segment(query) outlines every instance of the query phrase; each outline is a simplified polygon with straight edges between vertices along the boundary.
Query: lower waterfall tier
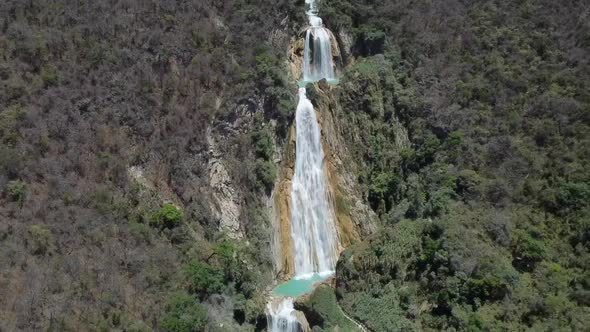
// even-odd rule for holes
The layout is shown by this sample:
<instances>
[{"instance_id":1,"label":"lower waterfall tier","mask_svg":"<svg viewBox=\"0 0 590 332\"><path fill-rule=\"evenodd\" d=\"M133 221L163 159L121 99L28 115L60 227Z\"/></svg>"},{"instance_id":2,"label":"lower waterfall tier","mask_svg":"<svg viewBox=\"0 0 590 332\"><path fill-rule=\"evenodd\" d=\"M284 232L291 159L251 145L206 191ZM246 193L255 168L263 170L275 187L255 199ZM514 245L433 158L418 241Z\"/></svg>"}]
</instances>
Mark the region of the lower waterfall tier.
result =
<instances>
[{"instance_id":1,"label":"lower waterfall tier","mask_svg":"<svg viewBox=\"0 0 590 332\"><path fill-rule=\"evenodd\" d=\"M267 306L267 312L268 329L272 332L298 332L303 330L296 314L294 306L293 298L285 298L279 303L269 303Z\"/></svg>"},{"instance_id":2,"label":"lower waterfall tier","mask_svg":"<svg viewBox=\"0 0 590 332\"><path fill-rule=\"evenodd\" d=\"M335 216L329 196L328 181L325 173L324 156L321 140L321 134L314 107L307 97L305 88L299 88L299 102L296 113L296 157L294 175L292 183L291 228L291 234L294 246L295 276L301 279L314 274L334 270L338 256L338 236L335 224Z\"/></svg>"}]
</instances>

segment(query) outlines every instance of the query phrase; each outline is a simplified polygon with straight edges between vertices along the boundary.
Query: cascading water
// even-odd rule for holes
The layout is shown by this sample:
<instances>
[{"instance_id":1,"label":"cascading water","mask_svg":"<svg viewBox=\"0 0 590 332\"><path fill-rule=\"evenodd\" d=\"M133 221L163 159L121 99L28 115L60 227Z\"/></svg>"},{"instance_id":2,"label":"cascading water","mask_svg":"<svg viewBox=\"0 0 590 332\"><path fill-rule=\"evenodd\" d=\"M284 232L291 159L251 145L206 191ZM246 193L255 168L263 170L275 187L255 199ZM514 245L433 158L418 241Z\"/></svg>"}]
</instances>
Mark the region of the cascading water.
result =
<instances>
[{"instance_id":1,"label":"cascading water","mask_svg":"<svg viewBox=\"0 0 590 332\"><path fill-rule=\"evenodd\" d=\"M317 0L305 0L306 10L306 14L309 16L314 16L318 15L319 11L319 4Z\"/></svg>"},{"instance_id":2,"label":"cascading water","mask_svg":"<svg viewBox=\"0 0 590 332\"><path fill-rule=\"evenodd\" d=\"M267 304L268 315L267 316L269 331L300 332L300 325L298 320L296 316L294 315L295 311L292 298L286 298L276 305L272 303Z\"/></svg>"},{"instance_id":3,"label":"cascading water","mask_svg":"<svg viewBox=\"0 0 590 332\"><path fill-rule=\"evenodd\" d=\"M329 200L327 180L324 169L324 155L321 143L320 129L312 103L307 97L305 88L299 88L299 101L296 112L296 157L291 196L292 203L291 220L291 234L294 244L295 276L292 281L278 287L275 292L297 296L312 289L314 284L333 274L338 254L338 240L333 209ZM277 308L273 307L272 302L268 304L268 324L270 332L288 332L301 330L300 323L294 315L293 297L285 297Z\"/></svg>"},{"instance_id":4,"label":"cascading water","mask_svg":"<svg viewBox=\"0 0 590 332\"><path fill-rule=\"evenodd\" d=\"M294 244L293 249L295 276L292 280L278 287L274 293L291 295L282 299L279 305L268 304L268 327L270 332L291 332L303 330L295 314L292 296L298 296L313 288L313 284L333 274L338 254L338 237L332 205L329 199L327 178L324 169L324 155L321 142L321 134L315 111L311 102L307 97L305 88L299 88L299 101L296 112L296 156L294 176L292 182L291 203L291 234ZM318 17L318 0L305 0L310 26L306 34L303 77L303 82L314 82L325 78L330 81L335 79L331 47L331 33L323 27L322 19Z\"/></svg>"},{"instance_id":5,"label":"cascading water","mask_svg":"<svg viewBox=\"0 0 590 332\"><path fill-rule=\"evenodd\" d=\"M324 170L324 156L321 143L320 130L313 105L307 97L305 88L299 88L299 102L296 113L296 153L295 172L292 183L292 211L291 215L292 235L294 246L295 270L296 278L308 278L315 273L330 273L335 267L338 251L337 234L334 222L334 214L329 200L326 176Z\"/></svg>"},{"instance_id":6,"label":"cascading water","mask_svg":"<svg viewBox=\"0 0 590 332\"><path fill-rule=\"evenodd\" d=\"M330 31L323 27L322 19L314 15L310 15L309 20L311 27L307 30L305 42L303 80L309 82L314 82L322 79L333 80L334 78L334 66L332 56Z\"/></svg>"}]
</instances>

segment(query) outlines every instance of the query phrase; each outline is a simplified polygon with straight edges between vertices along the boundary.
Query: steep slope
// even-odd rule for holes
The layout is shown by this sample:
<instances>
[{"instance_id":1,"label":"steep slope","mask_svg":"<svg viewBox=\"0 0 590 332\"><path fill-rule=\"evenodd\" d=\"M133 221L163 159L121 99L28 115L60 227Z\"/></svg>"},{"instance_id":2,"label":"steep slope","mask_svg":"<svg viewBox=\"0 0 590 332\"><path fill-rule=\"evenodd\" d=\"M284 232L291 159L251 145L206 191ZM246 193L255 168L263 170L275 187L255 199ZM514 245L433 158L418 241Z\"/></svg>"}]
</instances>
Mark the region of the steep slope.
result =
<instances>
[{"instance_id":1,"label":"steep slope","mask_svg":"<svg viewBox=\"0 0 590 332\"><path fill-rule=\"evenodd\" d=\"M277 279L271 219L271 206L284 204L285 180L292 176L290 131L296 105L294 82L301 75L305 19L302 0L64 1L6 0L0 9L0 331L124 330L128 331L265 330L265 291ZM329 46L337 53L339 87L318 85L307 93L318 112L331 187L341 234L352 247L340 256L336 277L336 295L326 286L311 296L308 321L318 329L349 326L331 304L337 300L346 313L372 331L419 330L582 330L589 325L590 263L590 149L590 10L585 1L499 1L326 0L319 10L338 43Z\"/></svg>"},{"instance_id":2,"label":"steep slope","mask_svg":"<svg viewBox=\"0 0 590 332\"><path fill-rule=\"evenodd\" d=\"M325 21L337 35L342 45L351 45L349 64L344 70L339 101L342 111L335 119L350 132L348 145L366 167L359 174L360 185L381 221L379 233L352 247L341 257L337 270L337 296L345 311L373 331L422 330L524 330L584 329L588 324L589 258L588 226L590 189L588 154L590 95L588 6L578 0L558 4L548 1L411 2L407 1L333 1L324 3Z\"/></svg>"},{"instance_id":3,"label":"steep slope","mask_svg":"<svg viewBox=\"0 0 590 332\"><path fill-rule=\"evenodd\" d=\"M0 207L0 330L178 330L220 326L248 329L265 324L262 292L272 278L267 200L276 179L275 144L283 142L293 114L294 91L288 89L285 57L289 35L294 34L302 20L288 1L263 1L253 4L242 1L123 1L4 2L0 8Z\"/></svg>"}]
</instances>

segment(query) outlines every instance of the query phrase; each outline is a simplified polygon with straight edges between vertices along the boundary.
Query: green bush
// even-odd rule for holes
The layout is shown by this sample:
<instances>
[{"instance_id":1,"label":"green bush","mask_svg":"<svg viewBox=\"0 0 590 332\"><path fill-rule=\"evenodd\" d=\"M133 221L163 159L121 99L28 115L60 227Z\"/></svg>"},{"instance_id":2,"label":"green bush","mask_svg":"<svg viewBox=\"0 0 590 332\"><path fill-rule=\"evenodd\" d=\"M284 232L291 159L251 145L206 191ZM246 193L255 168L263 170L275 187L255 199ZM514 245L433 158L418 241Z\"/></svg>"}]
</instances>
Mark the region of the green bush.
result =
<instances>
[{"instance_id":1,"label":"green bush","mask_svg":"<svg viewBox=\"0 0 590 332\"><path fill-rule=\"evenodd\" d=\"M183 215L181 211L173 204L169 203L165 203L162 208L155 212L152 216L150 223L155 226L161 228L172 228L178 225L182 221Z\"/></svg>"},{"instance_id":2,"label":"green bush","mask_svg":"<svg viewBox=\"0 0 590 332\"><path fill-rule=\"evenodd\" d=\"M231 240L226 240L216 246L214 249L216 256L226 271L231 269L234 265L235 266L237 251L235 244Z\"/></svg>"},{"instance_id":3,"label":"green bush","mask_svg":"<svg viewBox=\"0 0 590 332\"><path fill-rule=\"evenodd\" d=\"M257 157L262 158L267 161L271 159L274 152L274 145L271 136L266 130L262 129L253 133L252 140L255 146L255 150Z\"/></svg>"},{"instance_id":4,"label":"green bush","mask_svg":"<svg viewBox=\"0 0 590 332\"><path fill-rule=\"evenodd\" d=\"M25 183L21 181L16 180L14 181L10 181L7 185L6 191L8 196L13 202L17 202L21 208L23 206L26 196L26 185Z\"/></svg>"},{"instance_id":5,"label":"green bush","mask_svg":"<svg viewBox=\"0 0 590 332\"><path fill-rule=\"evenodd\" d=\"M543 192L543 205L549 210L561 214L565 214L582 209L590 204L590 184L587 182L568 182L562 184L557 188L553 189L549 189Z\"/></svg>"},{"instance_id":6,"label":"green bush","mask_svg":"<svg viewBox=\"0 0 590 332\"><path fill-rule=\"evenodd\" d=\"M396 194L399 188L400 180L398 176L391 172L382 172L377 174L372 177L369 189L369 201L374 210L378 209L380 205L385 204L384 208L389 209L393 202Z\"/></svg>"},{"instance_id":7,"label":"green bush","mask_svg":"<svg viewBox=\"0 0 590 332\"><path fill-rule=\"evenodd\" d=\"M522 271L532 271L540 261L544 259L546 252L545 244L541 240L536 238L529 232L522 230L517 230L514 235L515 235L512 246L512 251L514 259L513 264L516 268Z\"/></svg>"},{"instance_id":8,"label":"green bush","mask_svg":"<svg viewBox=\"0 0 590 332\"><path fill-rule=\"evenodd\" d=\"M307 302L310 307L310 309L318 313L324 319L324 328L330 328L339 329L345 331L356 331L358 328L349 319L345 317L337 302L336 296L333 289L330 287L325 285L321 285L314 291Z\"/></svg>"},{"instance_id":9,"label":"green bush","mask_svg":"<svg viewBox=\"0 0 590 332\"><path fill-rule=\"evenodd\" d=\"M0 113L0 140L7 145L12 146L16 143L20 136L18 132L17 127L18 123L23 120L25 116L25 112L22 108L17 106L13 106L7 110Z\"/></svg>"},{"instance_id":10,"label":"green bush","mask_svg":"<svg viewBox=\"0 0 590 332\"><path fill-rule=\"evenodd\" d=\"M49 252L53 246L54 239L52 234L50 230L44 225L32 225L29 229L30 240L30 244L31 252L36 255L43 255Z\"/></svg>"},{"instance_id":11,"label":"green bush","mask_svg":"<svg viewBox=\"0 0 590 332\"><path fill-rule=\"evenodd\" d=\"M204 262L193 260L185 269L185 273L189 283L189 287L191 291L202 296L221 292L224 288L224 272Z\"/></svg>"},{"instance_id":12,"label":"green bush","mask_svg":"<svg viewBox=\"0 0 590 332\"><path fill-rule=\"evenodd\" d=\"M208 321L207 314L207 310L201 305L197 299L192 296L185 294L175 296L166 307L165 312L161 318L160 322L160 326L163 331L170 332L195 332L202 331Z\"/></svg>"},{"instance_id":13,"label":"green bush","mask_svg":"<svg viewBox=\"0 0 590 332\"><path fill-rule=\"evenodd\" d=\"M266 193L270 193L274 187L274 183L277 177L277 168L275 164L270 161L266 161L258 160L256 163L255 173L258 181L258 187L265 191Z\"/></svg>"},{"instance_id":14,"label":"green bush","mask_svg":"<svg viewBox=\"0 0 590 332\"><path fill-rule=\"evenodd\" d=\"M263 84L269 87L278 86L285 86L284 73L284 69L280 61L280 55L275 53L271 49L264 47L257 49L257 54L255 58L256 64L256 71L257 75Z\"/></svg>"},{"instance_id":15,"label":"green bush","mask_svg":"<svg viewBox=\"0 0 590 332\"><path fill-rule=\"evenodd\" d=\"M51 65L45 65L41 70L41 77L44 87L48 87L57 84L59 79L57 70L55 66Z\"/></svg>"}]
</instances>

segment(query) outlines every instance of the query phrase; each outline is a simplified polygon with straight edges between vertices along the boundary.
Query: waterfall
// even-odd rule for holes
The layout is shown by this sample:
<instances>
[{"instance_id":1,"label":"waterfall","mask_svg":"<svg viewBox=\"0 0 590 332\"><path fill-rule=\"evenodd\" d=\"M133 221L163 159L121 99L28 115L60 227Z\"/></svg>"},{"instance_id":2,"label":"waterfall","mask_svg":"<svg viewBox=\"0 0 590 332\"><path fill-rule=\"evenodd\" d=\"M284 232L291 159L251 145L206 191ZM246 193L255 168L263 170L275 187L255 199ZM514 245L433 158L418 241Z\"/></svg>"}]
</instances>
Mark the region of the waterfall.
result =
<instances>
[{"instance_id":1,"label":"waterfall","mask_svg":"<svg viewBox=\"0 0 590 332\"><path fill-rule=\"evenodd\" d=\"M313 105L306 95L306 88L299 88L299 100L296 112L296 157L291 196L291 236L293 240L293 249L295 276L292 280L282 285L284 291L295 291L293 295L283 298L278 307L271 301L267 306L268 331L273 332L297 332L304 330L295 313L293 296L304 294L301 290L307 288L333 274L338 256L338 235L335 223L336 218L329 198L328 183L325 170L320 128ZM321 19L318 15L318 0L305 0L310 26L306 33L304 56L303 82L314 82L322 79L335 80L331 46L331 33L324 27Z\"/></svg>"},{"instance_id":2,"label":"waterfall","mask_svg":"<svg viewBox=\"0 0 590 332\"><path fill-rule=\"evenodd\" d=\"M295 172L292 183L292 209L291 214L292 236L294 244L295 272L297 278L309 278L314 273L328 273L334 269L338 253L337 234L334 222L334 213L329 200L327 180L324 169L324 156L321 141L320 130L313 105L307 97L305 88L299 88L299 102L296 112L296 153Z\"/></svg>"},{"instance_id":3,"label":"waterfall","mask_svg":"<svg viewBox=\"0 0 590 332\"><path fill-rule=\"evenodd\" d=\"M319 11L318 5L318 1L316 0L305 0L306 10L306 14L309 16L314 16L318 15Z\"/></svg>"},{"instance_id":4,"label":"waterfall","mask_svg":"<svg viewBox=\"0 0 590 332\"><path fill-rule=\"evenodd\" d=\"M311 27L307 30L305 42L303 80L309 82L313 82L321 80L323 78L330 80L334 80L334 67L331 46L331 34L323 25L321 18L314 15L310 15L309 20Z\"/></svg>"},{"instance_id":5,"label":"waterfall","mask_svg":"<svg viewBox=\"0 0 590 332\"><path fill-rule=\"evenodd\" d=\"M276 307L272 302L267 304L267 310L268 312L267 317L268 327L269 331L274 332L276 331L281 332L298 332L301 330L299 321L295 315L295 311L293 302L293 298L285 298Z\"/></svg>"}]
</instances>

